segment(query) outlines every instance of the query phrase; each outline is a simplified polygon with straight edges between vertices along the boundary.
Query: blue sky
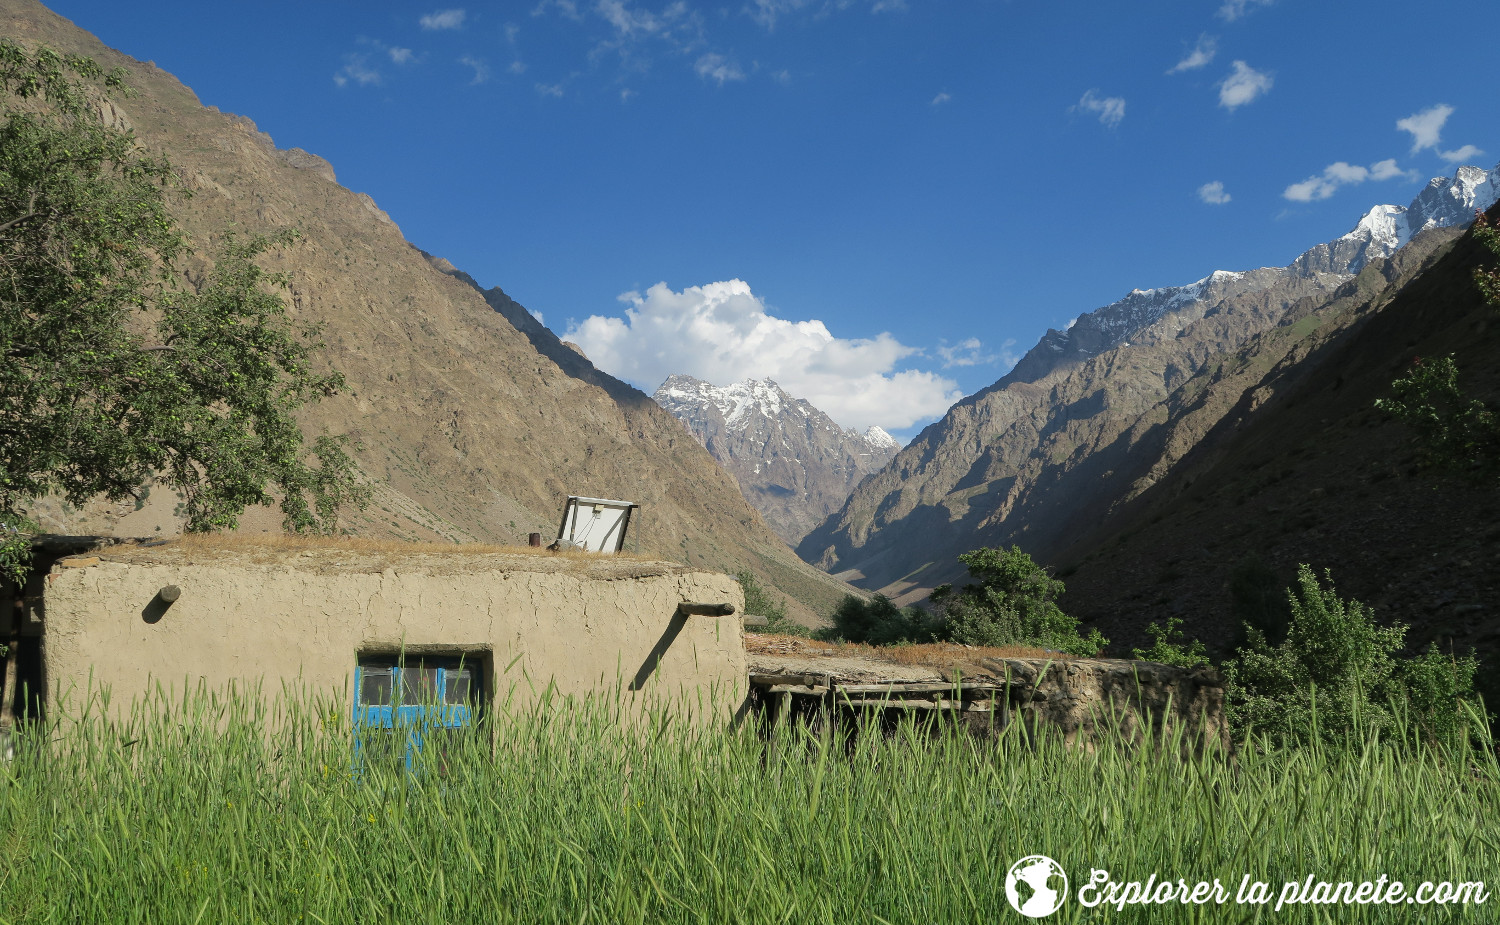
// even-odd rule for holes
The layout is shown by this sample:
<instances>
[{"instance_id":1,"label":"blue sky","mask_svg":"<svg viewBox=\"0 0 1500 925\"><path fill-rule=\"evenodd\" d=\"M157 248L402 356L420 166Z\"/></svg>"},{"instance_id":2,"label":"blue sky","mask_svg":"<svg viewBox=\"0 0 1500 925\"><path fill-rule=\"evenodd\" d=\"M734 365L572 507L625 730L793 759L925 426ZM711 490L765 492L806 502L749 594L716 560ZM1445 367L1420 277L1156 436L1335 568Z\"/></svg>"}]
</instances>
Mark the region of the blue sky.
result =
<instances>
[{"instance_id":1,"label":"blue sky","mask_svg":"<svg viewBox=\"0 0 1500 925\"><path fill-rule=\"evenodd\" d=\"M208 104L251 117L283 147L301 147L331 160L343 185L371 194L415 244L504 289L609 370L650 391L668 372L687 372L719 383L768 374L849 426L877 424L906 439L958 397L989 385L1046 330L1140 288L1188 283L1215 270L1285 264L1307 247L1346 232L1373 203L1406 203L1430 177L1500 161L1500 102L1489 79L1494 2L1230 0L1184 3L957 0L529 0L521 3L255 2L53 0L50 6L114 47L173 72Z\"/></svg>"}]
</instances>

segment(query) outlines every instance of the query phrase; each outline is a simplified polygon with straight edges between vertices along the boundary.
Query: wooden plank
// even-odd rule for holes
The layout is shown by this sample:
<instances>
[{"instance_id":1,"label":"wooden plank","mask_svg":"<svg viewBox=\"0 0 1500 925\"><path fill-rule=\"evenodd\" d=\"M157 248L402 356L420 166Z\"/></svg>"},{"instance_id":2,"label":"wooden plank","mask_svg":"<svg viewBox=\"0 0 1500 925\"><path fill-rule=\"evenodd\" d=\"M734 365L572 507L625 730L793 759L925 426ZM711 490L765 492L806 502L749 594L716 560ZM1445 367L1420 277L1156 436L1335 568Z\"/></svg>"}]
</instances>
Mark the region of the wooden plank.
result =
<instances>
[{"instance_id":1,"label":"wooden plank","mask_svg":"<svg viewBox=\"0 0 1500 925\"><path fill-rule=\"evenodd\" d=\"M871 708L927 711L934 710L956 710L966 712L1001 712L1002 708L987 701L943 699L915 700L872 698L840 698L839 705L856 708Z\"/></svg>"},{"instance_id":2,"label":"wooden plank","mask_svg":"<svg viewBox=\"0 0 1500 925\"><path fill-rule=\"evenodd\" d=\"M794 685L806 687L823 687L830 683L830 679L828 675L810 673L782 673L778 674L760 673L751 673L748 680L752 685L764 687L779 685Z\"/></svg>"},{"instance_id":3,"label":"wooden plank","mask_svg":"<svg viewBox=\"0 0 1500 925\"><path fill-rule=\"evenodd\" d=\"M11 637L8 643L8 649L4 665L5 671L3 685L0 685L0 730L8 732L14 727L14 702L19 671L21 636L18 634Z\"/></svg>"},{"instance_id":4,"label":"wooden plank","mask_svg":"<svg viewBox=\"0 0 1500 925\"><path fill-rule=\"evenodd\" d=\"M802 684L777 684L769 687L766 692L770 694L776 694L787 693L803 695L816 695L820 696L826 694L829 688L825 686L810 686Z\"/></svg>"},{"instance_id":5,"label":"wooden plank","mask_svg":"<svg viewBox=\"0 0 1500 925\"><path fill-rule=\"evenodd\" d=\"M1005 685L983 682L964 682L960 683L940 682L888 682L884 683L840 684L837 690L853 694L889 693L896 694L925 694L958 691L966 692L977 691L994 691L999 694L1005 692Z\"/></svg>"}]
</instances>

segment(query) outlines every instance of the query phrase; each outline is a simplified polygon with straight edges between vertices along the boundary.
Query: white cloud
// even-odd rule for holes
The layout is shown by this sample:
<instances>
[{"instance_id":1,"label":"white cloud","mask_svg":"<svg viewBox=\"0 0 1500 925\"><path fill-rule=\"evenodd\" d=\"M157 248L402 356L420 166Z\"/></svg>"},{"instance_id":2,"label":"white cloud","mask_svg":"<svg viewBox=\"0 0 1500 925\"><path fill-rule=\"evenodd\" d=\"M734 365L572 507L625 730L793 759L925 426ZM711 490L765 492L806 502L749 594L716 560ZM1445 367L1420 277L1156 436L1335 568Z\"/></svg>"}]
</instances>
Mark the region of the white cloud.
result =
<instances>
[{"instance_id":1,"label":"white cloud","mask_svg":"<svg viewBox=\"0 0 1500 925\"><path fill-rule=\"evenodd\" d=\"M458 59L459 63L473 70L473 77L470 85L477 85L486 82L490 75L490 67L484 60L468 55L464 55Z\"/></svg>"},{"instance_id":2,"label":"white cloud","mask_svg":"<svg viewBox=\"0 0 1500 925\"><path fill-rule=\"evenodd\" d=\"M1218 16L1227 21L1232 22L1243 17L1256 7L1271 5L1274 0L1225 0L1218 11Z\"/></svg>"},{"instance_id":3,"label":"white cloud","mask_svg":"<svg viewBox=\"0 0 1500 925\"><path fill-rule=\"evenodd\" d=\"M454 30L462 27L466 17L466 9L446 9L422 16L419 21L422 28L428 30Z\"/></svg>"},{"instance_id":4,"label":"white cloud","mask_svg":"<svg viewBox=\"0 0 1500 925\"><path fill-rule=\"evenodd\" d=\"M1112 128L1116 127L1124 118L1126 101L1122 98L1116 97L1101 98L1095 89L1089 89L1074 108L1093 113L1097 115L1100 122L1106 126Z\"/></svg>"},{"instance_id":5,"label":"white cloud","mask_svg":"<svg viewBox=\"0 0 1500 925\"><path fill-rule=\"evenodd\" d=\"M752 19L770 31L774 30L777 20L783 15L794 12L811 5L811 0L755 0L754 7L748 11Z\"/></svg>"},{"instance_id":6,"label":"white cloud","mask_svg":"<svg viewBox=\"0 0 1500 925\"><path fill-rule=\"evenodd\" d=\"M1220 205L1230 202L1232 197L1225 191L1223 181L1213 181L1198 187L1197 194L1205 204Z\"/></svg>"},{"instance_id":7,"label":"white cloud","mask_svg":"<svg viewBox=\"0 0 1500 925\"><path fill-rule=\"evenodd\" d=\"M687 374L722 385L748 378L772 378L790 393L806 399L845 426L864 428L873 424L895 431L941 414L963 395L952 380L927 371L894 368L899 361L919 352L884 332L870 339L837 339L820 320L795 322L775 317L744 281L732 280L674 291L661 282L644 293L630 292L619 297L627 306L623 318L596 315L570 325L563 338L577 343L598 367L651 391L670 374Z\"/></svg>"},{"instance_id":8,"label":"white cloud","mask_svg":"<svg viewBox=\"0 0 1500 925\"><path fill-rule=\"evenodd\" d=\"M1283 191L1283 197L1294 202L1310 202L1328 199L1342 186L1357 185L1370 180L1378 181L1396 178L1411 178L1412 174L1399 168L1394 159L1386 159L1366 167L1339 161L1330 165L1320 174L1289 186Z\"/></svg>"},{"instance_id":9,"label":"white cloud","mask_svg":"<svg viewBox=\"0 0 1500 925\"><path fill-rule=\"evenodd\" d=\"M1165 73L1172 74L1203 68L1213 60L1217 52L1217 40L1213 37L1206 35L1202 35L1191 52Z\"/></svg>"},{"instance_id":10,"label":"white cloud","mask_svg":"<svg viewBox=\"0 0 1500 925\"><path fill-rule=\"evenodd\" d=\"M527 65L519 59L511 62L507 69L509 73L516 75L522 75L527 69Z\"/></svg>"},{"instance_id":11,"label":"white cloud","mask_svg":"<svg viewBox=\"0 0 1500 925\"><path fill-rule=\"evenodd\" d=\"M378 71L368 66L367 56L360 54L348 54L344 56L345 62L344 66L334 74L333 79L337 86L344 87L352 83L361 86L377 85L381 83L381 76Z\"/></svg>"},{"instance_id":12,"label":"white cloud","mask_svg":"<svg viewBox=\"0 0 1500 925\"><path fill-rule=\"evenodd\" d=\"M528 309L528 312L537 322L545 325L544 316L542 312Z\"/></svg>"},{"instance_id":13,"label":"white cloud","mask_svg":"<svg viewBox=\"0 0 1500 925\"><path fill-rule=\"evenodd\" d=\"M514 45L521 29L517 24L508 22L504 26L504 32L507 43Z\"/></svg>"},{"instance_id":14,"label":"white cloud","mask_svg":"<svg viewBox=\"0 0 1500 925\"><path fill-rule=\"evenodd\" d=\"M931 102L931 105L936 106L952 101L951 95L945 92L940 92L935 96Z\"/></svg>"},{"instance_id":15,"label":"white cloud","mask_svg":"<svg viewBox=\"0 0 1500 925\"><path fill-rule=\"evenodd\" d=\"M414 60L414 53L411 49L400 47L392 47L387 49L388 54L393 63L400 65L408 64Z\"/></svg>"},{"instance_id":16,"label":"white cloud","mask_svg":"<svg viewBox=\"0 0 1500 925\"><path fill-rule=\"evenodd\" d=\"M550 7L554 7L565 17L574 21L580 21L582 17L577 8L577 4L572 0L540 0L537 6L533 8L530 15L534 18L544 15Z\"/></svg>"},{"instance_id":17,"label":"white cloud","mask_svg":"<svg viewBox=\"0 0 1500 925\"><path fill-rule=\"evenodd\" d=\"M790 86L792 82L792 76L788 70L782 69L771 74L772 79L783 86Z\"/></svg>"},{"instance_id":18,"label":"white cloud","mask_svg":"<svg viewBox=\"0 0 1500 925\"><path fill-rule=\"evenodd\" d=\"M1467 144L1453 151L1439 151L1439 156L1450 163L1457 163L1475 158L1485 152L1471 144Z\"/></svg>"},{"instance_id":19,"label":"white cloud","mask_svg":"<svg viewBox=\"0 0 1500 925\"><path fill-rule=\"evenodd\" d=\"M620 91L620 99L622 103L627 103L632 98L638 95L637 91L627 88L622 88Z\"/></svg>"},{"instance_id":20,"label":"white cloud","mask_svg":"<svg viewBox=\"0 0 1500 925\"><path fill-rule=\"evenodd\" d=\"M1013 347L1015 339L1006 340L999 353L984 353L981 340L974 337L970 337L951 346L943 339L936 348L936 352L942 360L942 368L965 367L991 364L998 360L1004 359L1012 353L1007 348ZM1013 358L1008 360L1009 365L1013 365L1017 361Z\"/></svg>"},{"instance_id":21,"label":"white cloud","mask_svg":"<svg viewBox=\"0 0 1500 925\"><path fill-rule=\"evenodd\" d=\"M661 19L647 9L630 9L623 0L596 0L596 12L612 25L621 37L631 37L641 34L649 35L660 32L664 25Z\"/></svg>"},{"instance_id":22,"label":"white cloud","mask_svg":"<svg viewBox=\"0 0 1500 925\"><path fill-rule=\"evenodd\" d=\"M536 91L541 95L549 97L560 98L564 95L564 86L560 83L551 85L540 83L535 84Z\"/></svg>"},{"instance_id":23,"label":"white cloud","mask_svg":"<svg viewBox=\"0 0 1500 925\"><path fill-rule=\"evenodd\" d=\"M1232 111L1238 107L1252 102L1272 88L1273 78L1270 73L1257 71L1241 60L1232 61L1233 72L1219 84L1220 94L1220 105Z\"/></svg>"},{"instance_id":24,"label":"white cloud","mask_svg":"<svg viewBox=\"0 0 1500 925\"><path fill-rule=\"evenodd\" d=\"M728 81L741 81L745 79L745 74L735 63L716 53L708 53L701 56L696 62L694 67L697 74L702 78L715 80L721 86Z\"/></svg>"},{"instance_id":25,"label":"white cloud","mask_svg":"<svg viewBox=\"0 0 1500 925\"><path fill-rule=\"evenodd\" d=\"M1441 132L1447 120L1455 110L1452 106L1445 104L1437 104L1396 122L1397 129L1411 133L1413 140L1411 155L1427 148L1435 148L1440 142Z\"/></svg>"},{"instance_id":26,"label":"white cloud","mask_svg":"<svg viewBox=\"0 0 1500 925\"><path fill-rule=\"evenodd\" d=\"M1448 119L1456 110L1451 105L1438 104L1397 121L1397 128L1411 134L1413 141L1411 153L1415 154L1430 147L1443 159L1451 164L1475 158L1485 152L1470 143L1453 150L1446 151L1437 147L1441 142L1441 133Z\"/></svg>"},{"instance_id":27,"label":"white cloud","mask_svg":"<svg viewBox=\"0 0 1500 925\"><path fill-rule=\"evenodd\" d=\"M829 0L754 0L754 2L745 6L744 11L751 19L768 30L773 32L781 17L809 10L814 18L824 18L849 9L868 7L869 13L876 14L888 12L906 12L909 8L908 0Z\"/></svg>"}]
</instances>

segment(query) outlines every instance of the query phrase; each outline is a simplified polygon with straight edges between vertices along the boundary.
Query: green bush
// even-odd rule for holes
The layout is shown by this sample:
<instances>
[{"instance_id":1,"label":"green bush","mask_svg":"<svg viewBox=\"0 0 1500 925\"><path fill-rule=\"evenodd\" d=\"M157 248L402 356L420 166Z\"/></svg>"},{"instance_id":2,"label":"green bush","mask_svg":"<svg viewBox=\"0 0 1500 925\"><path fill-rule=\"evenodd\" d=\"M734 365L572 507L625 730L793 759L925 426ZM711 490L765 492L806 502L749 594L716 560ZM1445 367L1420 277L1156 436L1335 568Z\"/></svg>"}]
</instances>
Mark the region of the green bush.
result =
<instances>
[{"instance_id":1,"label":"green bush","mask_svg":"<svg viewBox=\"0 0 1500 925\"><path fill-rule=\"evenodd\" d=\"M1188 642L1177 641L1182 638L1180 630L1182 619L1168 616L1163 626L1154 622L1148 625L1147 632L1155 640L1149 649L1134 649L1135 658L1191 669L1209 664L1203 643L1195 639Z\"/></svg>"},{"instance_id":2,"label":"green bush","mask_svg":"<svg viewBox=\"0 0 1500 925\"><path fill-rule=\"evenodd\" d=\"M1287 638L1273 647L1258 628L1247 626L1248 644L1224 666L1229 717L1237 734L1253 728L1281 741L1306 741L1317 738L1333 739L1392 728L1394 712L1404 712L1429 736L1440 739L1463 727L1463 701L1473 700L1473 677L1478 665L1473 658L1444 658L1433 647L1423 656L1407 660L1398 657L1407 629L1404 625L1378 626L1369 608L1358 601L1339 599L1329 573L1325 571L1326 589L1307 564L1299 565L1297 592L1288 591L1290 614Z\"/></svg>"},{"instance_id":3,"label":"green bush","mask_svg":"<svg viewBox=\"0 0 1500 925\"><path fill-rule=\"evenodd\" d=\"M847 594L832 616L832 627L818 632L819 638L883 645L948 641L975 646L1024 645L1091 657L1099 653L1109 642L1095 629L1081 637L1077 619L1064 614L1054 601L1065 588L1017 546L1009 549L983 548L958 556L976 581L956 591L949 585L938 586L929 597L933 610L915 606L900 607L881 594L867 600Z\"/></svg>"},{"instance_id":4,"label":"green bush","mask_svg":"<svg viewBox=\"0 0 1500 925\"><path fill-rule=\"evenodd\" d=\"M1466 700L1480 716L1474 685L1479 662L1472 654L1462 657L1444 655L1431 643L1424 654L1402 661L1400 675L1413 719L1431 738L1442 741L1452 741L1454 736L1465 734L1473 725L1462 706Z\"/></svg>"},{"instance_id":5,"label":"green bush","mask_svg":"<svg viewBox=\"0 0 1500 925\"><path fill-rule=\"evenodd\" d=\"M1458 372L1453 356L1430 358L1415 358L1407 376L1392 382L1393 398L1376 400L1376 408L1393 416L1411 428L1428 464L1458 468L1488 468L1500 464L1500 417L1483 402L1469 397L1458 386Z\"/></svg>"},{"instance_id":6,"label":"green bush","mask_svg":"<svg viewBox=\"0 0 1500 925\"><path fill-rule=\"evenodd\" d=\"M1052 577L1016 545L1008 549L984 547L958 556L975 581L954 592L950 585L939 586L930 597L942 621L942 637L960 643L985 646L1028 645L1083 656L1097 655L1109 642L1095 629L1081 637L1077 618L1064 614L1054 601L1066 590L1063 582Z\"/></svg>"},{"instance_id":7,"label":"green bush","mask_svg":"<svg viewBox=\"0 0 1500 925\"><path fill-rule=\"evenodd\" d=\"M832 626L817 632L818 638L876 645L891 645L900 643L931 642L940 638L941 624L926 611L917 606L899 607L884 595L876 594L873 599L866 600L852 595L846 595L832 615Z\"/></svg>"},{"instance_id":8,"label":"green bush","mask_svg":"<svg viewBox=\"0 0 1500 925\"><path fill-rule=\"evenodd\" d=\"M746 569L736 573L736 580L741 584L745 599L745 614L764 616L768 621L765 627L759 628L758 632L783 635L810 636L812 632L809 628L795 622L788 617L785 598L774 599L766 588L760 584L753 574Z\"/></svg>"}]
</instances>

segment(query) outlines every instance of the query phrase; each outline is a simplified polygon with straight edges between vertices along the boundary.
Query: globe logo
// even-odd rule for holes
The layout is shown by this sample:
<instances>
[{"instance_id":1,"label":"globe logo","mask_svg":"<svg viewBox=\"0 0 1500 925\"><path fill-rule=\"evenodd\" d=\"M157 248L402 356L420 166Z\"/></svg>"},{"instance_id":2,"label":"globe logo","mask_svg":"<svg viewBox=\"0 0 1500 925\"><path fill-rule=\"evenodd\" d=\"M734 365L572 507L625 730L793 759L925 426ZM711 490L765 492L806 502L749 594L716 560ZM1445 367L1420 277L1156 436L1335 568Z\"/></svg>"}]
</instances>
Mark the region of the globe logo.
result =
<instances>
[{"instance_id":1,"label":"globe logo","mask_svg":"<svg viewBox=\"0 0 1500 925\"><path fill-rule=\"evenodd\" d=\"M1006 877L1005 892L1011 907L1023 915L1033 918L1045 917L1060 908L1067 896L1068 880L1065 872L1057 862L1047 856L1034 855L1023 858L1013 864Z\"/></svg>"}]
</instances>

